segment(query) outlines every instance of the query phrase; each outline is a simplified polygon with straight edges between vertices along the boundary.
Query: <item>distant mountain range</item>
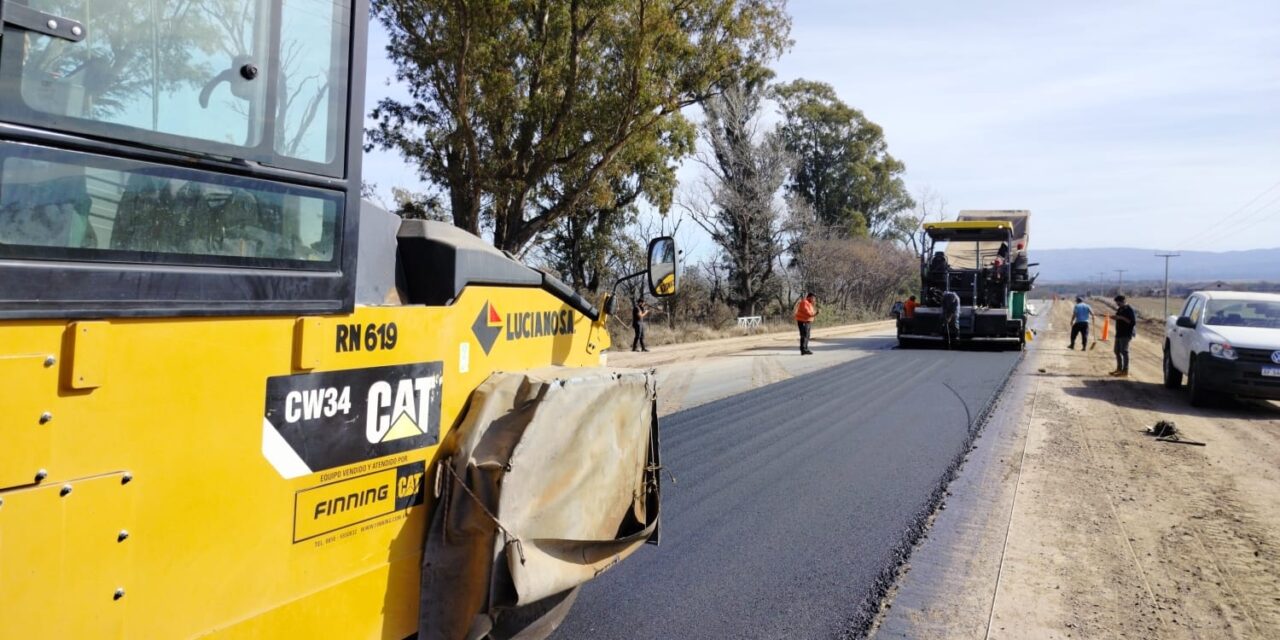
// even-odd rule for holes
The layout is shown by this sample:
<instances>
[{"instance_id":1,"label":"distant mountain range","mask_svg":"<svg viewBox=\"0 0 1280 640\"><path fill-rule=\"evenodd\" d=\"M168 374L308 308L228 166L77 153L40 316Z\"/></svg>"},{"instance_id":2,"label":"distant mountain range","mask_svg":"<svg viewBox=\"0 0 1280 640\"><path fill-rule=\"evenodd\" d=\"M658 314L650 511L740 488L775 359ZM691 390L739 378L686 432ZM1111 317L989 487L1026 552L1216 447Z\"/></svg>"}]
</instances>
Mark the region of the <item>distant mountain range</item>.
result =
<instances>
[{"instance_id":1,"label":"distant mountain range","mask_svg":"<svg viewBox=\"0 0 1280 640\"><path fill-rule=\"evenodd\" d=\"M1032 273L1039 271L1039 283L1096 282L1100 273L1105 272L1109 283L1115 283L1117 276L1116 269L1125 269L1123 277L1126 282L1163 280L1165 259L1155 257L1156 250L1131 248L1057 249L1036 250L1032 244L1030 261L1041 265L1032 269ZM1280 248L1225 252L1207 252L1185 251L1170 261L1170 280L1174 282L1199 282L1219 280L1236 281L1280 281Z\"/></svg>"}]
</instances>

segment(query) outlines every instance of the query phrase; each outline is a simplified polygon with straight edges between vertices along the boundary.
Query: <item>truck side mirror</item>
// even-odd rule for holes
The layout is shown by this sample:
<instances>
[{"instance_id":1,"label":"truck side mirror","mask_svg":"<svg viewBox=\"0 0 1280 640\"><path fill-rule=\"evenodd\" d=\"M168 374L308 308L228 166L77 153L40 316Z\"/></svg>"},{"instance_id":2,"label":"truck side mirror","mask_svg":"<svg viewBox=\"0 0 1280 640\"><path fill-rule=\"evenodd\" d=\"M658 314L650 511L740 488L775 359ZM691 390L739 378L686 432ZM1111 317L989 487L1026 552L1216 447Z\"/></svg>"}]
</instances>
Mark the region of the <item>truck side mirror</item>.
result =
<instances>
[{"instance_id":1,"label":"truck side mirror","mask_svg":"<svg viewBox=\"0 0 1280 640\"><path fill-rule=\"evenodd\" d=\"M1189 317L1185 316L1181 316L1176 319L1175 324L1179 327L1191 329L1195 329L1195 322Z\"/></svg>"},{"instance_id":2,"label":"truck side mirror","mask_svg":"<svg viewBox=\"0 0 1280 640\"><path fill-rule=\"evenodd\" d=\"M650 292L653 296L664 297L675 294L678 287L678 255L674 238L667 236L662 236L650 241L648 249L648 261L647 274Z\"/></svg>"}]
</instances>

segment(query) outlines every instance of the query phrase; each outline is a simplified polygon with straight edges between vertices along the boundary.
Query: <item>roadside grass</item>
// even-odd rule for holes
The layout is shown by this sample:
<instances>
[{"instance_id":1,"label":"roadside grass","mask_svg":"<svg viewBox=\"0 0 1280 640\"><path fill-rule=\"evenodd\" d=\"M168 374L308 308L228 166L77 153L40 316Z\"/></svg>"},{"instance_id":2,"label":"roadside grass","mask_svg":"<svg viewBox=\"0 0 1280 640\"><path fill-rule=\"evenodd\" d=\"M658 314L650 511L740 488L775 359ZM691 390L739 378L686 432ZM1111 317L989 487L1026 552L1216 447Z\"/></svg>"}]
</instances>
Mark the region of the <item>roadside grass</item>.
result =
<instances>
[{"instance_id":1,"label":"roadside grass","mask_svg":"<svg viewBox=\"0 0 1280 640\"><path fill-rule=\"evenodd\" d=\"M1165 323L1164 298L1156 297L1144 298L1133 298L1128 301L1136 310L1140 319L1154 321L1162 325ZM1177 315L1181 310L1185 302L1185 298L1176 296L1170 296L1168 309L1170 315Z\"/></svg>"},{"instance_id":2,"label":"roadside grass","mask_svg":"<svg viewBox=\"0 0 1280 640\"><path fill-rule=\"evenodd\" d=\"M1158 297L1133 297L1126 300L1137 311L1139 326L1156 327L1162 334L1165 325L1164 304L1164 298ZM1094 308L1095 312L1113 315L1116 309L1115 303L1108 297L1092 297L1089 302ZM1170 296L1169 301L1169 313L1174 316L1180 311L1186 299L1178 296Z\"/></svg>"}]
</instances>

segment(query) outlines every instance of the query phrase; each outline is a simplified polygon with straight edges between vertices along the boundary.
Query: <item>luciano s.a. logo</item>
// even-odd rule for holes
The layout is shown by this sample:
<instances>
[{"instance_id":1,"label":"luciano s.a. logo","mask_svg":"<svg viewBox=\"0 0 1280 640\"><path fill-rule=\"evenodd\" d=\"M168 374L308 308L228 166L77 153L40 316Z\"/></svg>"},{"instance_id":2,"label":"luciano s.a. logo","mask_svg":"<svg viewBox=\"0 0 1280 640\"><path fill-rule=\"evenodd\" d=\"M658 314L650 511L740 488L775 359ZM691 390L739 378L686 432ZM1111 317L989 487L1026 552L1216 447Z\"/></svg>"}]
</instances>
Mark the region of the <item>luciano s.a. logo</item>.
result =
<instances>
[{"instance_id":1,"label":"luciano s.a. logo","mask_svg":"<svg viewBox=\"0 0 1280 640\"><path fill-rule=\"evenodd\" d=\"M490 352L492 347L502 330L503 322L501 317L494 306L487 301L482 307L472 327L475 337L487 356Z\"/></svg>"}]
</instances>

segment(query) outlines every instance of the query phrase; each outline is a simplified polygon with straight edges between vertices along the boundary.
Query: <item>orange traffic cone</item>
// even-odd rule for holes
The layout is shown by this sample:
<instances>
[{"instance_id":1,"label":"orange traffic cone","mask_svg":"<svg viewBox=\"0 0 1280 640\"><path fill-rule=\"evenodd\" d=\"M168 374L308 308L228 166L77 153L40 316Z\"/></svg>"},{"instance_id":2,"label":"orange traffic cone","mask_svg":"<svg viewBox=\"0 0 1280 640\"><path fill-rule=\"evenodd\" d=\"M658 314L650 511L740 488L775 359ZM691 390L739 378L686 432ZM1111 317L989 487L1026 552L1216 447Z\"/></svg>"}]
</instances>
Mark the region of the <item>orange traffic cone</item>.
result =
<instances>
[{"instance_id":1,"label":"orange traffic cone","mask_svg":"<svg viewBox=\"0 0 1280 640\"><path fill-rule=\"evenodd\" d=\"M1104 341L1108 340L1109 330L1109 326L1110 316L1103 315L1103 323L1101 336L1100 340Z\"/></svg>"}]
</instances>

